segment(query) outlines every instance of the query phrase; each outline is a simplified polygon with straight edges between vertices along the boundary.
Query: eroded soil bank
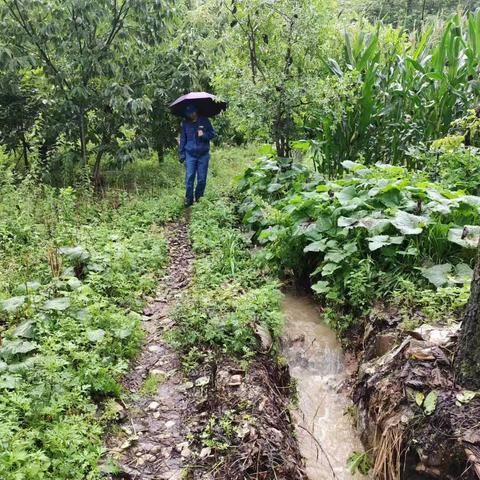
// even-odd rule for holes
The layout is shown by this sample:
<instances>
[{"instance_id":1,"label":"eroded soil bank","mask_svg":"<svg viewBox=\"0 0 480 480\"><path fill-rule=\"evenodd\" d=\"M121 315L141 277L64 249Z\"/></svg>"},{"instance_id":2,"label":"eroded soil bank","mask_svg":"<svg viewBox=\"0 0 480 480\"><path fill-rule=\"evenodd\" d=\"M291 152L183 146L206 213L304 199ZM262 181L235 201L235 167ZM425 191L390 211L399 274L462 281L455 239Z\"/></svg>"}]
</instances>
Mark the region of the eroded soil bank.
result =
<instances>
[{"instance_id":1,"label":"eroded soil bank","mask_svg":"<svg viewBox=\"0 0 480 480\"><path fill-rule=\"evenodd\" d=\"M310 297L290 292L285 295L283 306L285 317L285 324L283 336L283 353L286 357L290 368L290 372L297 385L298 407L294 412L295 425L301 453L305 459L307 473L309 480L319 480L365 478L359 475L352 476L347 467L347 459L354 452L362 452L363 448L353 425L353 419L351 410L352 404L346 392L340 390L342 382L348 377L346 365L341 346L332 330L321 322L320 311Z\"/></svg>"},{"instance_id":2,"label":"eroded soil bank","mask_svg":"<svg viewBox=\"0 0 480 480\"><path fill-rule=\"evenodd\" d=\"M457 341L458 325L429 326L423 325L413 331L405 331L399 328L400 316L393 308L375 308L367 319L364 336L358 338L357 349L359 357L359 366L353 391L353 399L358 409L362 440L372 448L375 478L388 480L439 479L446 480L480 478L480 400L474 394L463 389L456 383L452 363Z\"/></svg>"}]
</instances>

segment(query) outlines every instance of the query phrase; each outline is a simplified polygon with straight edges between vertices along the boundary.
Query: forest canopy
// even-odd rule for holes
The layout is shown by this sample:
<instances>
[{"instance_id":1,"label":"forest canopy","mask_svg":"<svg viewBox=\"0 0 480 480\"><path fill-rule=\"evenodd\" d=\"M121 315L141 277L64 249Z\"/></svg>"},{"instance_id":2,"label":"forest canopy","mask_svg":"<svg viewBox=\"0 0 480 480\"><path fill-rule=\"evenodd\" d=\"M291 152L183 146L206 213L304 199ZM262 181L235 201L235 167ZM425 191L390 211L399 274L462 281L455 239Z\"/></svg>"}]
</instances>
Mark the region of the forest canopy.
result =
<instances>
[{"instance_id":1,"label":"forest canopy","mask_svg":"<svg viewBox=\"0 0 480 480\"><path fill-rule=\"evenodd\" d=\"M398 115L369 103L368 92L379 91L378 100L394 109L402 88L415 93L401 100L405 123L418 107L423 104L421 116L445 132L454 118L472 104L474 83L458 95L453 91L470 75L461 64L465 54L473 69L477 64L475 48L472 44L474 58L466 50L477 25L467 24L466 16L476 8L475 2L414 0L394 2L340 1L222 1L148 2L136 0L90 2L83 0L52 1L6 0L0 4L0 139L6 163L22 173L30 170L55 185L72 184L84 168L98 183L102 164L109 168L120 168L143 151L154 150L160 159L177 143L178 122L168 114L168 103L188 90L213 90L230 103L229 114L221 120L220 131L224 140L238 144L249 140L273 141L280 155L289 156L293 140L310 139L324 145L322 156L330 158L333 154L328 136L336 136L335 143L365 134L364 130L379 127L378 122L393 122L390 127L382 126L382 132L393 136L394 148L408 149L410 143L431 139L427 125L414 129L400 128ZM444 66L428 59L441 37L456 44L448 71L449 82L439 89L431 82L441 82ZM352 143L349 154L383 155L377 146ZM436 92L445 89L453 94L439 112L432 107ZM359 133L336 128L341 116L349 124L358 120ZM318 118L330 118L331 124L320 127ZM395 63L392 78L384 75ZM406 152L393 154L404 161Z\"/></svg>"}]
</instances>

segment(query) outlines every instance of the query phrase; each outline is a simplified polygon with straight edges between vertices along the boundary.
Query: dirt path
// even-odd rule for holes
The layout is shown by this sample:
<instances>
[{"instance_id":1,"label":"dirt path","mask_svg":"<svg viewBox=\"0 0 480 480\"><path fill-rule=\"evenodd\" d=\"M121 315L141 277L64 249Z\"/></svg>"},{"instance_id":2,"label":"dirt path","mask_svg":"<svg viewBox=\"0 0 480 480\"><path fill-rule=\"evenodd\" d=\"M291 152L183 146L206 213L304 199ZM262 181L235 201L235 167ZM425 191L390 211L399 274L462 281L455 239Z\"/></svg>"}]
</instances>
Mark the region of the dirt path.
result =
<instances>
[{"instance_id":1,"label":"dirt path","mask_svg":"<svg viewBox=\"0 0 480 480\"><path fill-rule=\"evenodd\" d=\"M166 226L166 232L170 261L167 274L160 284L156 298L145 308L143 326L146 336L141 354L123 382L126 388L132 393L130 403L120 407L121 422L119 434L111 438L108 445L110 452L123 472L113 478L151 480L180 480L183 463L190 454L187 443L184 443L186 434L185 429L187 413L193 410L191 401L186 392L186 382L181 372L178 355L164 339L165 332L172 328L173 322L169 317L183 291L189 284L192 274L193 254L189 243L186 217L175 223Z\"/></svg>"}]
</instances>

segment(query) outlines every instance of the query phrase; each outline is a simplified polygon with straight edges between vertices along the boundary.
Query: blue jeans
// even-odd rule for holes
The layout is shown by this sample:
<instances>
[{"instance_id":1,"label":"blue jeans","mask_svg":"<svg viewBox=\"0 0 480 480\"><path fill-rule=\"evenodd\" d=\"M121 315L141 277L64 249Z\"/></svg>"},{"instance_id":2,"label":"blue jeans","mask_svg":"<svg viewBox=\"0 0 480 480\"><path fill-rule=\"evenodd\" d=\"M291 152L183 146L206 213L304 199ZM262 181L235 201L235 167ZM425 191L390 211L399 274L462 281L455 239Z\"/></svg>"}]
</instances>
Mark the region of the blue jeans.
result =
<instances>
[{"instance_id":1,"label":"blue jeans","mask_svg":"<svg viewBox=\"0 0 480 480\"><path fill-rule=\"evenodd\" d=\"M210 157L209 153L203 155L199 157L192 156L187 153L185 164L186 168L186 201L189 203L193 203L194 197L194 193L195 177L197 181L195 191L195 199L197 200L203 196L205 191Z\"/></svg>"}]
</instances>

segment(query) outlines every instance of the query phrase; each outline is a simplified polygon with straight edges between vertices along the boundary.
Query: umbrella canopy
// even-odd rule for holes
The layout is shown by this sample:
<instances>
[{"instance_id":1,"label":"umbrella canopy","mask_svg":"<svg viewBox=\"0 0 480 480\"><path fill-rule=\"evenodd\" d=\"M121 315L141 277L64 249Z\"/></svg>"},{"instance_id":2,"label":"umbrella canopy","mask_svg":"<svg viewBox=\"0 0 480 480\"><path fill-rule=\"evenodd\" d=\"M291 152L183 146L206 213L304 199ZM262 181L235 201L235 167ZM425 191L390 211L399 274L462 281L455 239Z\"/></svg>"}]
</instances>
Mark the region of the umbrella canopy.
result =
<instances>
[{"instance_id":1,"label":"umbrella canopy","mask_svg":"<svg viewBox=\"0 0 480 480\"><path fill-rule=\"evenodd\" d=\"M183 116L185 109L188 105L194 105L198 110L201 115L209 117L215 116L227 109L227 103L220 101L218 101L214 95L204 92L192 92L188 94L180 97L171 104L170 107L172 113L179 116Z\"/></svg>"}]
</instances>

